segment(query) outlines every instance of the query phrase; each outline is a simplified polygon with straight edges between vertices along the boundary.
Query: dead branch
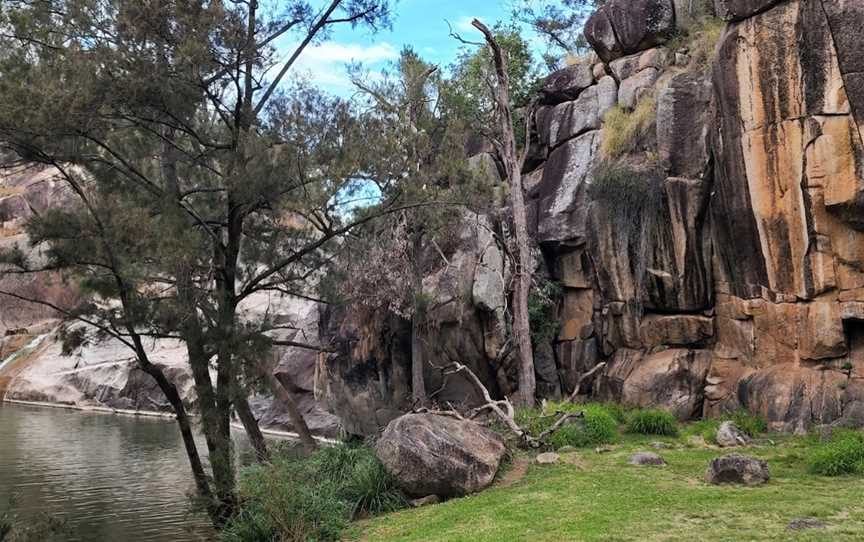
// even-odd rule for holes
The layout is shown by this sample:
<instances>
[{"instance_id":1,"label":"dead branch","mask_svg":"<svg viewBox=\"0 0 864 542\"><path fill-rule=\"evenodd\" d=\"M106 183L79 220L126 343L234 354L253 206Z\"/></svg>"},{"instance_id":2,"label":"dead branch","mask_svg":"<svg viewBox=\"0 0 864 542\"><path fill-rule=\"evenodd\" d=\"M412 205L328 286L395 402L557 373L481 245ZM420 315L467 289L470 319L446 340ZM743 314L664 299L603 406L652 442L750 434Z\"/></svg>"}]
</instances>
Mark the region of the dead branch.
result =
<instances>
[{"instance_id":1,"label":"dead branch","mask_svg":"<svg viewBox=\"0 0 864 542\"><path fill-rule=\"evenodd\" d=\"M451 410L446 411L422 409L416 410L430 413L455 417L462 420L467 419L473 420L482 413L489 411L495 415L518 439L521 446L528 448L540 448L551 435L574 419L583 417L585 412L571 413L556 412L558 419L546 430L537 437L532 436L515 421L515 410L512 403L506 397L502 400L494 400L486 387L473 371L463 364L458 362L453 362L445 367L435 367L441 370L445 382L440 389L436 391L435 395L441 392L446 384L447 377L452 375L459 374L468 379L481 395L485 402L467 413L464 417L449 404Z\"/></svg>"},{"instance_id":2,"label":"dead branch","mask_svg":"<svg viewBox=\"0 0 864 542\"><path fill-rule=\"evenodd\" d=\"M568 399L569 402L574 402L581 388L582 383L595 374L604 368L607 364L606 362L602 362L580 377L575 386L574 390Z\"/></svg>"}]
</instances>

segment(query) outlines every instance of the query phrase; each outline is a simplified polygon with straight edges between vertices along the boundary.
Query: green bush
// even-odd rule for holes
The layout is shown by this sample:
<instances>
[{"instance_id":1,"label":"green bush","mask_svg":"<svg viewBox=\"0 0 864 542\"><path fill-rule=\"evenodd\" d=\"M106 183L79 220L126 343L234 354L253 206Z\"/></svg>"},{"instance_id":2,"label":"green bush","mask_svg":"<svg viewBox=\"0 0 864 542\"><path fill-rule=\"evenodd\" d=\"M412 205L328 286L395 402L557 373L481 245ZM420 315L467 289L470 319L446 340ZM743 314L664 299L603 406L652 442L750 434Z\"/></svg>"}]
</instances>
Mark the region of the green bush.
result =
<instances>
[{"instance_id":1,"label":"green bush","mask_svg":"<svg viewBox=\"0 0 864 542\"><path fill-rule=\"evenodd\" d=\"M582 447L589 447L614 442L617 436L617 423L614 416L609 411L607 405L597 404L573 404L568 401L548 402L543 410L531 409L517 409L515 420L519 426L535 437L547 430L558 420L563 413L572 413L585 412L584 418L574 420L554 432L547 440L548 444L557 449L565 446Z\"/></svg>"},{"instance_id":2,"label":"green bush","mask_svg":"<svg viewBox=\"0 0 864 542\"><path fill-rule=\"evenodd\" d=\"M632 433L651 435L676 436L678 433L677 420L671 413L658 409L634 410L630 415L627 424L627 432Z\"/></svg>"},{"instance_id":3,"label":"green bush","mask_svg":"<svg viewBox=\"0 0 864 542\"><path fill-rule=\"evenodd\" d=\"M731 420L738 428L749 436L754 437L760 434L767 432L768 426L766 420L760 416L744 410L739 410L725 417L721 417L721 421Z\"/></svg>"},{"instance_id":4,"label":"green bush","mask_svg":"<svg viewBox=\"0 0 864 542\"><path fill-rule=\"evenodd\" d=\"M223 531L222 538L223 542L246 542L276 540L292 542L321 541L338 541L351 520L363 516L392 511L404 507L406 500L369 447L340 445L323 449L310 457L302 459L279 453L270 464L253 466L243 470L240 478L241 510Z\"/></svg>"},{"instance_id":5,"label":"green bush","mask_svg":"<svg viewBox=\"0 0 864 542\"><path fill-rule=\"evenodd\" d=\"M864 433L853 431L841 431L832 436L830 441L816 448L810 455L808 462L809 469L811 473L827 476L837 476L849 474L858 474L864 472Z\"/></svg>"},{"instance_id":6,"label":"green bush","mask_svg":"<svg viewBox=\"0 0 864 542\"><path fill-rule=\"evenodd\" d=\"M685 436L697 435L702 437L707 443L716 444L716 433L722 423L726 421L731 421L743 432L749 436L753 437L766 432L768 428L767 423L762 417L744 410L740 410L714 418L700 420L689 425L684 432Z\"/></svg>"},{"instance_id":7,"label":"green bush","mask_svg":"<svg viewBox=\"0 0 864 542\"><path fill-rule=\"evenodd\" d=\"M549 442L556 450L565 446L588 447L614 442L617 435L617 423L612 415L601 405L585 405L584 410L585 414L584 418L564 426L551 435Z\"/></svg>"}]
</instances>

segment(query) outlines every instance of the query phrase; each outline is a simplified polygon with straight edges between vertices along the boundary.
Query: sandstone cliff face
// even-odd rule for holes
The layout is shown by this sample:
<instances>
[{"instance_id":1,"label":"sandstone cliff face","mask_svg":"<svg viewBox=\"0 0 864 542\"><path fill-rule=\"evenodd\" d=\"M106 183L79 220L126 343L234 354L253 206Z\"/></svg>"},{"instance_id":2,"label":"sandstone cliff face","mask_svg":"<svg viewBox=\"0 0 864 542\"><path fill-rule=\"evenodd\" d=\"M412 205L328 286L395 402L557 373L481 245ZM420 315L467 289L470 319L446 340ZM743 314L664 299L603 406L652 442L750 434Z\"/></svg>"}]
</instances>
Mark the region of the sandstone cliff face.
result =
<instances>
[{"instance_id":1,"label":"sandstone cliff face","mask_svg":"<svg viewBox=\"0 0 864 542\"><path fill-rule=\"evenodd\" d=\"M572 392L579 377L602 361L608 364L599 376L580 391L594 397L668 409L684 419L744 408L763 414L776 429L795 431L830 423L864 424L864 223L864 128L864 4L851 0L716 0L712 2L612 1L590 18L585 33L600 59L570 67L548 77L535 118L537 150L525 178L529 215L541 258L537 272L556 281L564 289L558 312L560 331L551 344L535 345L546 398ZM410 350L399 344L407 336L390 326L390 350L377 354L368 348L323 360L330 384L378 394L375 413L406 409L410 390ZM433 337L466 355L482 375L500 373L493 351L463 347L466 340L483 345L489 329L470 323L485 309L466 296L448 334ZM613 160L603 155L604 141L614 136L608 111L630 111L646 100L656 101L656 129ZM668 38L680 29L698 29L700 18L708 16L728 21L707 67L692 57L697 53ZM612 166L638 173L639 181L604 189ZM371 411L365 401L345 405L333 404L338 414ZM496 394L512 392L512 373L509 382L487 378ZM356 378L360 367L376 367L375 379ZM367 315L365 338L377 334ZM449 399L473 400L468 389ZM465 274L463 288L470 290L471 274Z\"/></svg>"}]
</instances>

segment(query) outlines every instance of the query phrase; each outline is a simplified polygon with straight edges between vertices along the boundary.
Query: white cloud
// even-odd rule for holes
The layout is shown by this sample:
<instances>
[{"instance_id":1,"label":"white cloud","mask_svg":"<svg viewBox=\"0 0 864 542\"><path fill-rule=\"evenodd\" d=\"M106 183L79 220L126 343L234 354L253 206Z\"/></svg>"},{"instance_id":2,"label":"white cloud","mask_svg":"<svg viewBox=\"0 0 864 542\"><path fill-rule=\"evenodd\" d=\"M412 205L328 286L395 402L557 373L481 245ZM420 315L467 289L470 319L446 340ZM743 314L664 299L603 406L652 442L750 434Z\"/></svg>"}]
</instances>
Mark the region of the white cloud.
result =
<instances>
[{"instance_id":1,"label":"white cloud","mask_svg":"<svg viewBox=\"0 0 864 542\"><path fill-rule=\"evenodd\" d=\"M295 73L309 77L311 81L326 90L336 94L342 94L351 90L352 86L346 72L346 63L359 62L369 67L378 67L385 62L399 57L399 50L391 44L385 42L368 45L350 43L328 42L307 48L300 57L295 67ZM285 51L294 51L293 47L287 47Z\"/></svg>"},{"instance_id":2,"label":"white cloud","mask_svg":"<svg viewBox=\"0 0 864 542\"><path fill-rule=\"evenodd\" d=\"M477 19L485 23L482 17L468 16L463 16L456 20L454 25L454 29L464 33L473 32L477 32L477 30L472 24L472 20Z\"/></svg>"}]
</instances>

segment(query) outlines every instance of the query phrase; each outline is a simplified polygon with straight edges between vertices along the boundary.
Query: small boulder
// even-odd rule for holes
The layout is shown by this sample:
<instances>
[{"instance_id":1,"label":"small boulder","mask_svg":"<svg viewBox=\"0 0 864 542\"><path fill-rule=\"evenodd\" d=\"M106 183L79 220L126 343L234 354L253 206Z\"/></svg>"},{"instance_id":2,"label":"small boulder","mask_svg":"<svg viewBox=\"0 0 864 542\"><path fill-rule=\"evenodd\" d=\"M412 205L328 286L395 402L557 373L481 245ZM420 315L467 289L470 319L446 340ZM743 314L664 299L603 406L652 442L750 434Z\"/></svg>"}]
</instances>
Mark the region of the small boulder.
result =
<instances>
[{"instance_id":1,"label":"small boulder","mask_svg":"<svg viewBox=\"0 0 864 542\"><path fill-rule=\"evenodd\" d=\"M443 497L457 497L477 492L487 487L492 482L506 451L503 441L497 434L471 421L426 413L415 413L404 415L390 422L376 445L376 453L387 471L394 477L402 490L410 496L421 497L432 495Z\"/></svg>"},{"instance_id":2,"label":"small boulder","mask_svg":"<svg viewBox=\"0 0 864 542\"><path fill-rule=\"evenodd\" d=\"M715 439L717 443L720 447L732 447L745 446L750 444L751 440L749 436L738 428L732 421L725 421L720 426L717 431Z\"/></svg>"},{"instance_id":3,"label":"small boulder","mask_svg":"<svg viewBox=\"0 0 864 542\"><path fill-rule=\"evenodd\" d=\"M739 454L730 454L711 461L705 475L706 482L717 485L724 484L742 484L752 486L766 483L770 478L768 466L765 461Z\"/></svg>"},{"instance_id":4,"label":"small boulder","mask_svg":"<svg viewBox=\"0 0 864 542\"><path fill-rule=\"evenodd\" d=\"M797 518L799 519L794 519L789 523L787 528L790 530L797 531L815 529L823 529L826 527L825 523L815 518Z\"/></svg>"},{"instance_id":5,"label":"small boulder","mask_svg":"<svg viewBox=\"0 0 864 542\"><path fill-rule=\"evenodd\" d=\"M551 452L539 454L535 459L535 463L542 465L549 465L558 463L560 459L560 455L556 453Z\"/></svg>"},{"instance_id":6,"label":"small boulder","mask_svg":"<svg viewBox=\"0 0 864 542\"><path fill-rule=\"evenodd\" d=\"M660 450L661 449L669 449L673 447L668 443L659 441L655 441L650 443L650 447L654 449Z\"/></svg>"},{"instance_id":7,"label":"small boulder","mask_svg":"<svg viewBox=\"0 0 864 542\"><path fill-rule=\"evenodd\" d=\"M645 466L664 466L667 464L665 460L657 454L649 452L637 452L631 456L628 462L632 465Z\"/></svg>"},{"instance_id":8,"label":"small boulder","mask_svg":"<svg viewBox=\"0 0 864 542\"><path fill-rule=\"evenodd\" d=\"M416 508L441 503L441 498L437 495L430 495L425 497L411 500L409 504L413 507Z\"/></svg>"}]
</instances>

